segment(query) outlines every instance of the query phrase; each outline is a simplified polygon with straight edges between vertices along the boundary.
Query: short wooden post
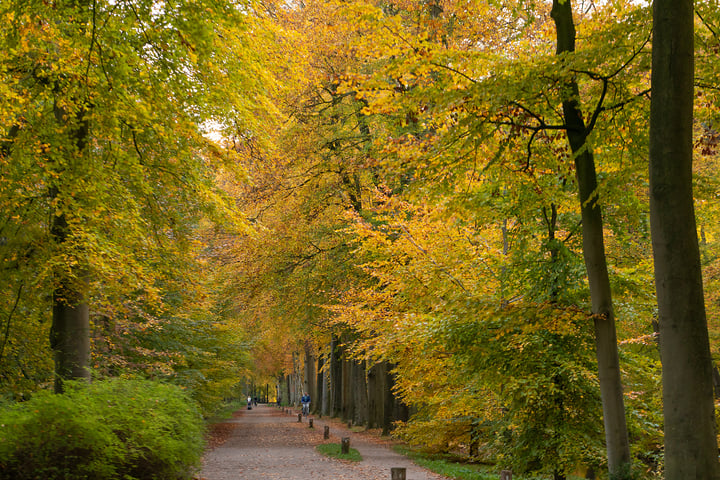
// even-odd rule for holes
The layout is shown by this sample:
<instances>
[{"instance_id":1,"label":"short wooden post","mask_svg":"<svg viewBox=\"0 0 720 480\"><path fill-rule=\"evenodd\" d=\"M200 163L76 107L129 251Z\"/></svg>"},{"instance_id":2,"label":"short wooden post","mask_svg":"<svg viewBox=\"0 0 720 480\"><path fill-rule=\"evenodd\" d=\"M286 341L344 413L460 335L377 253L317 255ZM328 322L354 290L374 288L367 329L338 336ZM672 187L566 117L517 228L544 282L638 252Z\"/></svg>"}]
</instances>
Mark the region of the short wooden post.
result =
<instances>
[{"instance_id":1,"label":"short wooden post","mask_svg":"<svg viewBox=\"0 0 720 480\"><path fill-rule=\"evenodd\" d=\"M308 423L309 421L309 428L314 428L313 423L313 418L309 418Z\"/></svg>"},{"instance_id":2,"label":"short wooden post","mask_svg":"<svg viewBox=\"0 0 720 480\"><path fill-rule=\"evenodd\" d=\"M350 421L352 420L348 421L347 426L347 427L349 430L352 426L352 421Z\"/></svg>"},{"instance_id":3,"label":"short wooden post","mask_svg":"<svg viewBox=\"0 0 720 480\"><path fill-rule=\"evenodd\" d=\"M325 425L324 428L324 433L323 435L324 439L329 439L329 426Z\"/></svg>"},{"instance_id":4,"label":"short wooden post","mask_svg":"<svg viewBox=\"0 0 720 480\"><path fill-rule=\"evenodd\" d=\"M510 470L502 470L500 473L500 480L512 480L512 471Z\"/></svg>"},{"instance_id":5,"label":"short wooden post","mask_svg":"<svg viewBox=\"0 0 720 480\"><path fill-rule=\"evenodd\" d=\"M349 454L350 444L350 438L348 437L342 437L341 440L341 453L344 454Z\"/></svg>"},{"instance_id":6,"label":"short wooden post","mask_svg":"<svg viewBox=\"0 0 720 480\"><path fill-rule=\"evenodd\" d=\"M301 423L302 421L302 413L298 413L298 422Z\"/></svg>"},{"instance_id":7,"label":"short wooden post","mask_svg":"<svg viewBox=\"0 0 720 480\"><path fill-rule=\"evenodd\" d=\"M402 467L392 467L391 470L391 480L406 480L406 468Z\"/></svg>"}]
</instances>

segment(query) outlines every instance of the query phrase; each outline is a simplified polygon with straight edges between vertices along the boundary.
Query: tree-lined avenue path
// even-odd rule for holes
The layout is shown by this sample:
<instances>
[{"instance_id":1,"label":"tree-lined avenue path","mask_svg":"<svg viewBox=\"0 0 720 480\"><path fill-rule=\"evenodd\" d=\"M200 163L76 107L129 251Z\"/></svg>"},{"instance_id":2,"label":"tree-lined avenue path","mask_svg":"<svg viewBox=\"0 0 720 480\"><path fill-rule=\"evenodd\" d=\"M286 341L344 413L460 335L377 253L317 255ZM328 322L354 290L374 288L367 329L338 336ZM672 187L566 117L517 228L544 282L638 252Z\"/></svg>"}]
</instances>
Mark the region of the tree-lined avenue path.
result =
<instances>
[{"instance_id":1,"label":"tree-lined avenue path","mask_svg":"<svg viewBox=\"0 0 720 480\"><path fill-rule=\"evenodd\" d=\"M232 426L227 439L207 452L203 462L203 468L198 478L205 480L355 480L389 480L391 467L406 467L408 480L442 480L448 478L425 470L391 449L387 443L351 431L337 423L314 418L314 429L309 429L307 417L299 424L296 414L292 415L272 406L260 405L250 410L240 410L232 419L225 422L227 426ZM350 436L351 447L357 449L363 458L361 462L343 461L326 457L316 451L315 447L323 442L340 443L341 437ZM323 440L323 429L325 425L330 425L330 440Z\"/></svg>"}]
</instances>

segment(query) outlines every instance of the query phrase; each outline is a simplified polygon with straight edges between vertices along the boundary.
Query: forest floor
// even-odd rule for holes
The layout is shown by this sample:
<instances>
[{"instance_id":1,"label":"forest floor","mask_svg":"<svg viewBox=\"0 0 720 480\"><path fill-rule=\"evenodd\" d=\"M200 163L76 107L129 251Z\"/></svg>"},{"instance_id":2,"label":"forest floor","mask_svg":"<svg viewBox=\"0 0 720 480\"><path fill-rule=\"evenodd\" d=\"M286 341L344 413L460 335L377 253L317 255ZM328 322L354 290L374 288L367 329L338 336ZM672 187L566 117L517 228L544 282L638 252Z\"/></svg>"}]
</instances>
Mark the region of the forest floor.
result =
<instances>
[{"instance_id":1,"label":"forest floor","mask_svg":"<svg viewBox=\"0 0 720 480\"><path fill-rule=\"evenodd\" d=\"M416 465L410 460L392 450L393 441L374 432L357 432L334 420L313 418L314 428L309 428L308 417L298 422L297 412L289 413L274 406L260 405L250 410L241 410L235 413L233 419L211 426L208 449L204 457L202 470L196 478L202 480L383 480L391 479L391 467L403 467L407 469L407 480L444 480L448 478L428 471ZM358 450L364 460L357 462L329 458L319 453L315 447L323 443L340 443L342 437L350 437L350 447ZM324 441L323 434L326 424L330 430L330 438Z\"/></svg>"}]
</instances>

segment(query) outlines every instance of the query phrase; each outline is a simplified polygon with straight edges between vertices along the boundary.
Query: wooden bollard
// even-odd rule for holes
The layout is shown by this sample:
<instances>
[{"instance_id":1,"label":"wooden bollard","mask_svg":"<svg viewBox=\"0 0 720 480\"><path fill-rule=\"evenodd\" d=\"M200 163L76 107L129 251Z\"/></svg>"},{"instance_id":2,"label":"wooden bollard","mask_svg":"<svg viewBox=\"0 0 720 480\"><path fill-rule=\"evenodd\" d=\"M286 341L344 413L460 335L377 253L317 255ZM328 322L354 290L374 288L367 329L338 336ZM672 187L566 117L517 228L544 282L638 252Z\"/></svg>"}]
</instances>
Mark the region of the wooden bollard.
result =
<instances>
[{"instance_id":1,"label":"wooden bollard","mask_svg":"<svg viewBox=\"0 0 720 480\"><path fill-rule=\"evenodd\" d=\"M309 418L308 423L309 421L309 428L314 428L313 423L313 418Z\"/></svg>"},{"instance_id":2,"label":"wooden bollard","mask_svg":"<svg viewBox=\"0 0 720 480\"><path fill-rule=\"evenodd\" d=\"M298 413L298 422L301 423L302 421L302 413Z\"/></svg>"},{"instance_id":3,"label":"wooden bollard","mask_svg":"<svg viewBox=\"0 0 720 480\"><path fill-rule=\"evenodd\" d=\"M325 425L324 428L323 438L325 439L329 439L329 426Z\"/></svg>"},{"instance_id":4,"label":"wooden bollard","mask_svg":"<svg viewBox=\"0 0 720 480\"><path fill-rule=\"evenodd\" d=\"M350 444L350 438L348 437L342 437L341 440L341 453L344 454L349 454Z\"/></svg>"},{"instance_id":5,"label":"wooden bollard","mask_svg":"<svg viewBox=\"0 0 720 480\"><path fill-rule=\"evenodd\" d=\"M391 480L406 480L406 468L402 467L392 467L391 470Z\"/></svg>"},{"instance_id":6,"label":"wooden bollard","mask_svg":"<svg viewBox=\"0 0 720 480\"><path fill-rule=\"evenodd\" d=\"M348 421L347 426L347 427L349 430L352 426L352 421L350 421L352 420Z\"/></svg>"},{"instance_id":7,"label":"wooden bollard","mask_svg":"<svg viewBox=\"0 0 720 480\"><path fill-rule=\"evenodd\" d=\"M500 473L500 480L512 480L512 471L510 470L502 470Z\"/></svg>"}]
</instances>

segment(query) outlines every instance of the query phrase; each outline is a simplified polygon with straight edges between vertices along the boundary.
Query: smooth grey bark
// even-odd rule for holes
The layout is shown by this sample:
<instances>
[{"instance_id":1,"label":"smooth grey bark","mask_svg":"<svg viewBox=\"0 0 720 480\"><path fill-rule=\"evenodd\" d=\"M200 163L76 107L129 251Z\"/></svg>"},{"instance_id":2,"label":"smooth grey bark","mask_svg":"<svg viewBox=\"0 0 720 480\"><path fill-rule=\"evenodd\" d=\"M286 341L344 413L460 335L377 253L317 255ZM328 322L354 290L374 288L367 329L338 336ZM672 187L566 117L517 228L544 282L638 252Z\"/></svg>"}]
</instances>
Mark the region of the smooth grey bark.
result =
<instances>
[{"instance_id":1,"label":"smooth grey bark","mask_svg":"<svg viewBox=\"0 0 720 480\"><path fill-rule=\"evenodd\" d=\"M328 415L328 375L325 366L325 356L319 353L317 361L317 375L318 395L318 399L314 401L318 404L318 408L317 412L321 415Z\"/></svg>"},{"instance_id":2,"label":"smooth grey bark","mask_svg":"<svg viewBox=\"0 0 720 480\"><path fill-rule=\"evenodd\" d=\"M383 367L384 379L382 387L383 405L382 435L389 435L392 430L394 418L394 413L395 399L392 390L395 380L391 365L387 362L383 362Z\"/></svg>"},{"instance_id":3,"label":"smooth grey bark","mask_svg":"<svg viewBox=\"0 0 720 480\"><path fill-rule=\"evenodd\" d=\"M712 360L709 345L700 260L692 191L694 45L693 0L655 0L653 7L653 30L649 166L651 232L659 319L660 347L662 366L665 442L665 479L670 480L720 479L715 422L712 375Z\"/></svg>"},{"instance_id":4,"label":"smooth grey bark","mask_svg":"<svg viewBox=\"0 0 720 480\"><path fill-rule=\"evenodd\" d=\"M407 422L410 417L410 407L405 403L404 403L400 397L391 392L393 396L394 401L393 416L393 421L400 421Z\"/></svg>"},{"instance_id":5,"label":"smooth grey bark","mask_svg":"<svg viewBox=\"0 0 720 480\"><path fill-rule=\"evenodd\" d=\"M595 334L596 353L604 422L609 474L616 479L629 478L631 461L617 344L617 339L610 284L604 246L602 213L600 208L594 157L587 140L589 134L578 102L579 90L576 80L571 80L564 86L566 90L562 104L567 136L574 158L581 210L583 241L583 252L589 283ZM554 0L551 13L556 26L558 55L575 52L575 32L571 1Z\"/></svg>"},{"instance_id":6,"label":"smooth grey bark","mask_svg":"<svg viewBox=\"0 0 720 480\"><path fill-rule=\"evenodd\" d=\"M328 370L323 370L322 375L322 402L321 411L322 415L330 415L330 384L329 380L330 378L330 374Z\"/></svg>"},{"instance_id":7,"label":"smooth grey bark","mask_svg":"<svg viewBox=\"0 0 720 480\"><path fill-rule=\"evenodd\" d=\"M367 425L368 421L368 391L366 371L365 362L360 360L355 360L353 363L352 373L354 390L354 410L353 423L357 425Z\"/></svg>"},{"instance_id":8,"label":"smooth grey bark","mask_svg":"<svg viewBox=\"0 0 720 480\"><path fill-rule=\"evenodd\" d=\"M344 357L342 360L342 368L341 366L342 377L341 381L342 385L341 392L342 398L341 419L344 421L352 420L354 416L354 412L353 391L354 392L352 374L352 361Z\"/></svg>"},{"instance_id":9,"label":"smooth grey bark","mask_svg":"<svg viewBox=\"0 0 720 480\"><path fill-rule=\"evenodd\" d=\"M371 366L367 371L368 407L368 428L382 428L382 435L387 435L392 431L394 420L402 420L407 421L410 415L410 411L407 405L401 402L392 390L395 382L392 364L386 361L381 361Z\"/></svg>"},{"instance_id":10,"label":"smooth grey bark","mask_svg":"<svg viewBox=\"0 0 720 480\"><path fill-rule=\"evenodd\" d=\"M305 367L305 392L311 395L311 410L315 412L317 409L318 401L317 376L314 350L309 341L306 341L304 345Z\"/></svg>"},{"instance_id":11,"label":"smooth grey bark","mask_svg":"<svg viewBox=\"0 0 720 480\"><path fill-rule=\"evenodd\" d=\"M56 394L64 391L63 383L67 380L80 379L90 381L91 377L89 368L90 354L90 334L89 307L85 298L86 284L86 276L80 268L76 268L77 278L73 279L68 278L62 273L56 275L55 281L56 285L53 294L52 322L49 341L54 354L55 375L54 390ZM66 216L62 214L54 217L51 229L51 234L55 243L61 246L67 242L70 234Z\"/></svg>"},{"instance_id":12,"label":"smooth grey bark","mask_svg":"<svg viewBox=\"0 0 720 480\"><path fill-rule=\"evenodd\" d=\"M299 405L299 400L302 394L302 390L305 388L302 380L302 374L299 367L298 353L294 352L292 354L292 371L289 376L290 380L289 384L290 394L289 400L291 405L295 406Z\"/></svg>"},{"instance_id":13,"label":"smooth grey bark","mask_svg":"<svg viewBox=\"0 0 720 480\"><path fill-rule=\"evenodd\" d=\"M383 391L382 386L384 375L382 368L383 364L373 364L367 371L368 405L368 428L372 429L381 427L383 419Z\"/></svg>"},{"instance_id":14,"label":"smooth grey bark","mask_svg":"<svg viewBox=\"0 0 720 480\"><path fill-rule=\"evenodd\" d=\"M292 395L291 396L292 386L291 388L292 380L292 375L289 373L284 376L285 391L286 389L285 402L287 406L292 405L292 399L291 401Z\"/></svg>"},{"instance_id":15,"label":"smooth grey bark","mask_svg":"<svg viewBox=\"0 0 720 480\"><path fill-rule=\"evenodd\" d=\"M67 287L67 284L61 284L55 291L53 295L52 328L51 326L50 341L51 347L54 353L55 371L55 392L60 393L64 392L63 382L67 380L78 379L90 381L89 359L90 355L90 338L89 309L88 305L79 289Z\"/></svg>"},{"instance_id":16,"label":"smooth grey bark","mask_svg":"<svg viewBox=\"0 0 720 480\"><path fill-rule=\"evenodd\" d=\"M342 350L337 338L334 334L331 338L330 374L330 415L334 417L341 415L342 409L342 363L340 359L342 355Z\"/></svg>"},{"instance_id":17,"label":"smooth grey bark","mask_svg":"<svg viewBox=\"0 0 720 480\"><path fill-rule=\"evenodd\" d=\"M89 307L87 303L87 266L82 264L82 260L77 258L78 266L56 272L54 282L52 320L49 342L54 353L55 373L54 391L62 394L64 380L80 379L90 381L90 334ZM68 158L82 158L89 140L89 120L84 109L80 108L77 112L72 113L55 103L54 108L55 121L68 132L68 144L59 151ZM53 215L50 232L53 242L60 248L67 245L73 234L68 217L72 212L60 212ZM52 200L58 199L61 193L60 185L52 185L48 192ZM66 172L58 171L58 177L62 178ZM77 167L81 168L82 160Z\"/></svg>"}]
</instances>

